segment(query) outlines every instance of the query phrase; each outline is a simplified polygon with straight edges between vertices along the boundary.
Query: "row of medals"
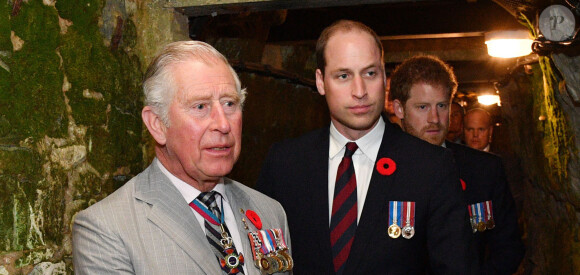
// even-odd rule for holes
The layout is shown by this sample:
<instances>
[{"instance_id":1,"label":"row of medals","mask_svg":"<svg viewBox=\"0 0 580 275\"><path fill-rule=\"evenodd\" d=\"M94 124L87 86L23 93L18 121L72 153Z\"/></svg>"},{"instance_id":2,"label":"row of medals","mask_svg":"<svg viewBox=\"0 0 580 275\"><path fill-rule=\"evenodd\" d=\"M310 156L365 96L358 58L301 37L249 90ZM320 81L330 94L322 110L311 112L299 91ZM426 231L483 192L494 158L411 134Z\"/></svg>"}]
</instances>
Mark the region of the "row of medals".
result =
<instances>
[{"instance_id":1,"label":"row of medals","mask_svg":"<svg viewBox=\"0 0 580 275\"><path fill-rule=\"evenodd\" d=\"M293 258L289 255L287 247L282 249L270 252L265 255L261 252L260 247L262 246L261 242L259 238L255 232L251 232L254 244L254 249L256 253L256 258L254 262L255 266L259 268L262 274L272 274L278 272L282 272L291 271L293 267ZM278 247L281 247L280 243L279 236L275 236L276 244L277 242Z\"/></svg>"},{"instance_id":2,"label":"row of medals","mask_svg":"<svg viewBox=\"0 0 580 275\"><path fill-rule=\"evenodd\" d=\"M414 236L415 232L415 231L414 227L409 224L411 223L406 223L406 225L401 229L395 222L388 227L388 234L391 238L395 239L399 237L399 236L403 236L403 238L410 239Z\"/></svg>"},{"instance_id":3,"label":"row of medals","mask_svg":"<svg viewBox=\"0 0 580 275\"><path fill-rule=\"evenodd\" d=\"M470 219L471 225L474 233L478 231L481 232L485 231L486 229L489 230L493 229L495 227L495 223L493 219L490 217L487 218L489 219L485 222L483 221L477 222L477 220L478 216L471 216Z\"/></svg>"}]
</instances>

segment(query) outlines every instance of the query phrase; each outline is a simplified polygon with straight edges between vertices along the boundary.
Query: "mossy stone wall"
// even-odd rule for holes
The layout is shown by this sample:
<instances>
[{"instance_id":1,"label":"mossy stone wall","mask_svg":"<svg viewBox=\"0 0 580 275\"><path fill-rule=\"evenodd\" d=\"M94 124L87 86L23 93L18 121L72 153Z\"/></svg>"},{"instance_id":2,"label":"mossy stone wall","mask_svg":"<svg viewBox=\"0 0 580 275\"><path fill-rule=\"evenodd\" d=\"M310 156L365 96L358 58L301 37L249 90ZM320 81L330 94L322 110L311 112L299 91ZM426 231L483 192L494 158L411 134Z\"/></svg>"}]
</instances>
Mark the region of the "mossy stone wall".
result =
<instances>
[{"instance_id":1,"label":"mossy stone wall","mask_svg":"<svg viewBox=\"0 0 580 275\"><path fill-rule=\"evenodd\" d=\"M158 49L168 42L186 37L186 19L164 8L165 1L113 0L8 0L0 3L0 274L69 274L73 272L71 253L71 223L76 213L106 196L142 170L149 160L147 142L140 116L142 105L141 81L144 67Z\"/></svg>"}]
</instances>

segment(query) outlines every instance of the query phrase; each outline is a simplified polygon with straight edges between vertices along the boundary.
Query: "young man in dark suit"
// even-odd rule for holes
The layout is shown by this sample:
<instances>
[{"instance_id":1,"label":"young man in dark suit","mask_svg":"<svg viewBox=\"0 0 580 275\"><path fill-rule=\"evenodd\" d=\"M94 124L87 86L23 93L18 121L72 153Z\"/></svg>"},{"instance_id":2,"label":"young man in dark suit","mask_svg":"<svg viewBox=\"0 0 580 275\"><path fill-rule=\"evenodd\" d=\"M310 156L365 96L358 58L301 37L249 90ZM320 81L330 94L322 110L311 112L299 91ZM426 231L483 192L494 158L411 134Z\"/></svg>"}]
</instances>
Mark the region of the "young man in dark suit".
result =
<instances>
[{"instance_id":1,"label":"young man in dark suit","mask_svg":"<svg viewBox=\"0 0 580 275\"><path fill-rule=\"evenodd\" d=\"M518 231L514 202L507 184L501 159L497 156L445 140L449 128L450 118L449 111L452 97L457 87L455 76L451 68L438 58L431 56L419 56L408 59L395 69L392 76L390 98L394 103L395 114L401 119L403 130L434 145L446 147L452 150L454 157L459 168L462 187L464 191L473 231L472 274L511 274L516 271L523 256L523 248Z\"/></svg>"},{"instance_id":2,"label":"young man in dark suit","mask_svg":"<svg viewBox=\"0 0 580 275\"><path fill-rule=\"evenodd\" d=\"M361 23L343 20L335 23L323 31L317 43L317 59L316 82L319 93L325 97L330 111L331 126L274 145L267 156L257 184L258 189L279 201L286 210L292 234L292 247L296 274L422 274L429 268L435 274L466 274L468 269L468 239L471 235L457 171L450 152L438 146L433 146L403 132L382 117L385 99L385 76L382 45L375 32Z\"/></svg>"}]
</instances>

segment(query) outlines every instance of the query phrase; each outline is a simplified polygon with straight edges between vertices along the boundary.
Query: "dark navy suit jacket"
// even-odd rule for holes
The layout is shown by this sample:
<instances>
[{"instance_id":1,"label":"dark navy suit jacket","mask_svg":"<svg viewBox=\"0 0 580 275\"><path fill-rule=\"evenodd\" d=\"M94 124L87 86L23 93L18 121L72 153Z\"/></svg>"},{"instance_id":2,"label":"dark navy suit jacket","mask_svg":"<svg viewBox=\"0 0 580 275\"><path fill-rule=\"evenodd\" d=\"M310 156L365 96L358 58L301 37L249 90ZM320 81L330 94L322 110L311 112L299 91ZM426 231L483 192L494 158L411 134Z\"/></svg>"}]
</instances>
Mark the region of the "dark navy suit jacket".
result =
<instances>
[{"instance_id":1,"label":"dark navy suit jacket","mask_svg":"<svg viewBox=\"0 0 580 275\"><path fill-rule=\"evenodd\" d=\"M422 274L430 268L435 274L468 274L468 246L472 233L457 171L450 151L440 146L434 146L403 132L398 128L387 122L376 162L382 158L391 158L396 164L396 171L391 175L382 175L374 168L363 210L357 227L354 241L345 268L344 274ZM329 226L328 185L329 139L329 128L325 127L297 138L274 144L266 159L257 183L257 189L279 201L286 211L292 238L292 252L295 263L294 274L333 274ZM387 229L391 223L388 219L389 201L412 201L416 203L415 234L410 240L402 237L394 239L388 236Z\"/></svg>"},{"instance_id":2,"label":"dark navy suit jacket","mask_svg":"<svg viewBox=\"0 0 580 275\"><path fill-rule=\"evenodd\" d=\"M458 144L446 142L446 147L452 150L460 172L460 177L465 183L465 197L467 205L488 201L492 201L493 216L495 224L493 229L472 234L475 250L473 266L478 274L513 274L517 269L524 255L524 249L518 229L515 205L506 178L501 158L493 154L477 150Z\"/></svg>"}]
</instances>

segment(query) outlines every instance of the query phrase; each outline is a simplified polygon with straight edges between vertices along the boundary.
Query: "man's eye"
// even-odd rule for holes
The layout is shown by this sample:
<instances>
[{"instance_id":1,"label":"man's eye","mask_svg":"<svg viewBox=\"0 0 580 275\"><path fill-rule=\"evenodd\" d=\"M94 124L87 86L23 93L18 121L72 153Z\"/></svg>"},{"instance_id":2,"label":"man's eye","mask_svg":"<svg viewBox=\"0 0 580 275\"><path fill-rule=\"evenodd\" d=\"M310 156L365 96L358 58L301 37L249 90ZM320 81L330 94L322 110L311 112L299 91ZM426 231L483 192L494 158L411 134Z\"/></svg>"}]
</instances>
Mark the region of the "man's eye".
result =
<instances>
[{"instance_id":1,"label":"man's eye","mask_svg":"<svg viewBox=\"0 0 580 275\"><path fill-rule=\"evenodd\" d=\"M236 101L226 101L224 104L224 106L229 107L236 107L237 103Z\"/></svg>"},{"instance_id":2,"label":"man's eye","mask_svg":"<svg viewBox=\"0 0 580 275\"><path fill-rule=\"evenodd\" d=\"M198 104L194 106L194 109L201 110L205 109L207 107L203 104Z\"/></svg>"},{"instance_id":3,"label":"man's eye","mask_svg":"<svg viewBox=\"0 0 580 275\"><path fill-rule=\"evenodd\" d=\"M374 71L370 71L366 73L368 74L367 75L372 77L373 76L377 75L376 74L376 72Z\"/></svg>"},{"instance_id":4,"label":"man's eye","mask_svg":"<svg viewBox=\"0 0 580 275\"><path fill-rule=\"evenodd\" d=\"M348 76L346 73L345 74L341 74L337 76L337 78L342 79L346 79Z\"/></svg>"}]
</instances>

